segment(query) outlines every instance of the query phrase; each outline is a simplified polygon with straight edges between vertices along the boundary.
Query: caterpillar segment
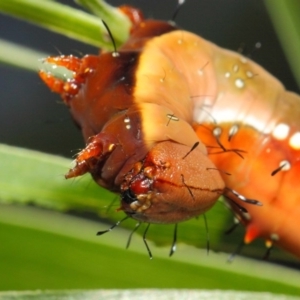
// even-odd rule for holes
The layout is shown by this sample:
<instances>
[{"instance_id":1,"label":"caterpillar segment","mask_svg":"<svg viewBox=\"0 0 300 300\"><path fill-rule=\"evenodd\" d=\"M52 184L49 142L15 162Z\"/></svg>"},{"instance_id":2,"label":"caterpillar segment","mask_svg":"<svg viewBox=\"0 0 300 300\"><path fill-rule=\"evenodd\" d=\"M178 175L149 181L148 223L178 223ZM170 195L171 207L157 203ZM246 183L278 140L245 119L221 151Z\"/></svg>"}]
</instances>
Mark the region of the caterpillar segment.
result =
<instances>
[{"instance_id":1,"label":"caterpillar segment","mask_svg":"<svg viewBox=\"0 0 300 300\"><path fill-rule=\"evenodd\" d=\"M219 170L225 170L221 175L227 187L236 191L245 198L258 200L262 203L263 207L245 204L248 213L244 214L234 204L233 208L247 228L244 242L248 243L258 237L265 238L268 246L273 243L300 257L300 240L297 236L297 228L295 220L299 219L299 197L297 179L299 164L299 149L300 143L299 126L300 108L299 95L286 91L279 81L257 64L237 53L223 49L192 34L184 31L178 30L157 38L151 45L156 52L160 51L167 61L172 61L173 66L169 68L164 67L164 81L173 80L172 74L176 69L183 77L177 80L184 89L184 82L188 85L191 102L183 103L184 107L192 106L192 121L194 129L202 143L207 147L210 158ZM146 47L143 52L143 57L148 59L146 63L148 67L154 65L159 54L152 55L151 47ZM155 70L158 75L160 70ZM177 92L172 97L176 98Z\"/></svg>"},{"instance_id":2,"label":"caterpillar segment","mask_svg":"<svg viewBox=\"0 0 300 300\"><path fill-rule=\"evenodd\" d=\"M45 59L45 63L63 67L73 72L71 79L63 80L52 71L40 70L40 76L53 91L60 93L69 108L73 118L82 130L87 146L77 156L74 167L66 174L66 178L76 177L89 172L98 184L110 190L121 194L121 204L120 209L130 216L140 221L155 223L175 223L189 219L203 213L213 206L225 188L224 183L217 171L210 171L216 168L208 157L206 147L201 143L191 125L192 119L192 107L187 81L181 88L171 80L183 79L181 73L175 70L173 64L160 57L161 61L160 67L145 69L143 51L154 36L175 30L169 23L152 21L144 23L132 33L132 39L118 50L118 56L106 51L98 56L89 55L80 59L69 56L70 62L66 56ZM70 84L74 87L71 91L67 88ZM145 81L139 81L141 76ZM145 90L150 85L152 89ZM168 72L172 68L172 75Z\"/></svg>"},{"instance_id":3,"label":"caterpillar segment","mask_svg":"<svg viewBox=\"0 0 300 300\"><path fill-rule=\"evenodd\" d=\"M300 258L300 240L297 234L297 221L300 217L300 195L298 186L300 139L300 113L299 96L286 91L280 82L254 62L237 53L220 48L196 35L179 29L169 22L138 19L134 22L129 40L116 52L103 52L98 55L88 55L81 58L65 56L47 58L44 63L55 68L42 68L40 76L52 91L59 93L70 110L72 116L81 129L87 145L77 156L74 167L66 174L67 179L89 172L100 186L121 194L121 209L129 216L143 222L156 223L177 223L199 215L211 208L220 196L230 190L236 190L237 200L258 199L264 206L251 205L246 202L241 205L248 211L243 213L232 201L228 201L237 216L246 227L245 243L262 236L269 247L272 242ZM63 67L63 75L56 74L56 66Z\"/></svg>"}]
</instances>

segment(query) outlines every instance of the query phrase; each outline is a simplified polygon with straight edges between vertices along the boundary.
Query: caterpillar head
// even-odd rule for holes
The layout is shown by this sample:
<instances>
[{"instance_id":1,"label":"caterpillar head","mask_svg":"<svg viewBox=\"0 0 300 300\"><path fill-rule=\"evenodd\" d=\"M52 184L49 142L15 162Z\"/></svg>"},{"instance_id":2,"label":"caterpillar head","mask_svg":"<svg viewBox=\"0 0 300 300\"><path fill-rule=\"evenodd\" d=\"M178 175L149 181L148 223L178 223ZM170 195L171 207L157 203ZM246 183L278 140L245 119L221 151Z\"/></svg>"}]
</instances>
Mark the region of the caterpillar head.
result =
<instances>
[{"instance_id":1,"label":"caterpillar head","mask_svg":"<svg viewBox=\"0 0 300 300\"><path fill-rule=\"evenodd\" d=\"M156 144L143 160L136 163L129 173L127 173L121 186L121 208L128 215L137 220L153 223L176 223L196 216L205 212L214 205L218 198L223 193L224 187L224 183L211 161L201 151L196 148L192 151L188 146L183 145L170 141L166 141Z\"/></svg>"}]
</instances>

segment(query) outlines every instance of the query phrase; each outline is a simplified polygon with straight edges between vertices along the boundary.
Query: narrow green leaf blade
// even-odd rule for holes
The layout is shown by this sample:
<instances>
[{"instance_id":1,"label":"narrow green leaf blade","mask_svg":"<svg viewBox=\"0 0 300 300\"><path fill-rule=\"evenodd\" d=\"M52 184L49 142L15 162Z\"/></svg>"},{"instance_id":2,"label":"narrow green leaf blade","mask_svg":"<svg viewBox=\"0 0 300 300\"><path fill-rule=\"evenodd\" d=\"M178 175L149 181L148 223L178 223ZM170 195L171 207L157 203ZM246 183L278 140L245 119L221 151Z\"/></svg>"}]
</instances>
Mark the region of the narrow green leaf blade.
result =
<instances>
[{"instance_id":1,"label":"narrow green leaf blade","mask_svg":"<svg viewBox=\"0 0 300 300\"><path fill-rule=\"evenodd\" d=\"M35 72L38 70L39 59L44 58L48 56L48 54L17 44L1 39L0 40L0 63L2 63Z\"/></svg>"},{"instance_id":2,"label":"narrow green leaf blade","mask_svg":"<svg viewBox=\"0 0 300 300\"><path fill-rule=\"evenodd\" d=\"M131 28L131 24L129 20L119 9L112 6L102 0L75 0L75 2L90 11L95 15L104 20L108 24L109 28L113 35L114 39L118 39L119 34L122 38L121 39L123 42L123 35L127 36Z\"/></svg>"},{"instance_id":3,"label":"narrow green leaf blade","mask_svg":"<svg viewBox=\"0 0 300 300\"><path fill-rule=\"evenodd\" d=\"M38 1L34 0L24 0L20 1L16 0L11 0L9 1L0 1L0 12L28 21L45 28L51 30L82 42L106 49L113 49L112 43L109 38L106 30L100 18L94 16L80 10L49 0ZM112 28L113 35L117 45L119 45L126 41L128 37L130 25L128 19L113 8L105 10L110 12L106 14L105 22L109 25L119 20L117 30Z\"/></svg>"},{"instance_id":4,"label":"narrow green leaf blade","mask_svg":"<svg viewBox=\"0 0 300 300\"><path fill-rule=\"evenodd\" d=\"M258 291L296 295L300 295L300 276L299 272L267 263L239 257L231 265L226 262L226 254L211 252L208 257L205 251L183 245L179 245L177 253L171 258L167 257L169 248L157 248L153 243L149 243L154 259L150 261L141 237L135 237L128 252L124 248L129 234L126 230L118 228L102 236L94 235L97 231L108 226L105 224L32 207L23 207L1 204L0 209L0 236L1 244L0 251L1 263L0 282L0 290L27 290L96 289L103 288L108 289L149 288L166 289L170 288L185 289L206 289Z\"/></svg>"},{"instance_id":5,"label":"narrow green leaf blade","mask_svg":"<svg viewBox=\"0 0 300 300\"><path fill-rule=\"evenodd\" d=\"M208 290L200 290L160 289L131 289L115 290L111 290L69 291L37 291L15 292L4 292L0 293L0 300L51 300L55 299L66 300L79 300L102 299L108 299L112 300L127 299L135 300L144 299L155 299L166 300L183 299L196 300L200 299L221 300L235 299L252 300L299 300L299 297L288 296L284 295L277 295L272 293L262 292L252 292Z\"/></svg>"},{"instance_id":6,"label":"narrow green leaf blade","mask_svg":"<svg viewBox=\"0 0 300 300\"><path fill-rule=\"evenodd\" d=\"M265 0L265 3L276 30L280 39L288 60L291 68L296 78L299 88L300 86L300 57L299 53L300 49L300 14L299 16L300 8L300 0L284 0L279 1L269 0Z\"/></svg>"},{"instance_id":7,"label":"narrow green leaf blade","mask_svg":"<svg viewBox=\"0 0 300 300\"><path fill-rule=\"evenodd\" d=\"M112 201L114 195L96 185L89 175L85 176L80 179L80 184L77 184L76 180L65 180L64 176L70 165L70 160L64 158L46 154L35 151L17 148L5 145L0 145L1 166L0 179L0 199L5 202L34 203L40 206L63 211L70 209L92 211L97 213L103 210L103 200L106 206Z\"/></svg>"}]
</instances>

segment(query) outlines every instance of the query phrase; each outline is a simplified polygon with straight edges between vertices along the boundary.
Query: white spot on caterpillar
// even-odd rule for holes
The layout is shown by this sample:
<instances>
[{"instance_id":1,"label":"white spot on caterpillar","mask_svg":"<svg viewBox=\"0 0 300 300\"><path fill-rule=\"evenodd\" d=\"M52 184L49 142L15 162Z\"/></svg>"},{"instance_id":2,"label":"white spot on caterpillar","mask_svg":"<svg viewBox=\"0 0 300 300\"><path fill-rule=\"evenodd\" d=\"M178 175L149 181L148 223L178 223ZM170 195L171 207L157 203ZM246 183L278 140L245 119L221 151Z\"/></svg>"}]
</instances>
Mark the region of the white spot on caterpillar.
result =
<instances>
[{"instance_id":1,"label":"white spot on caterpillar","mask_svg":"<svg viewBox=\"0 0 300 300\"><path fill-rule=\"evenodd\" d=\"M236 124L232 126L229 130L229 136L232 137L233 136L237 133L239 128L238 125L237 126Z\"/></svg>"},{"instance_id":2,"label":"white spot on caterpillar","mask_svg":"<svg viewBox=\"0 0 300 300\"><path fill-rule=\"evenodd\" d=\"M128 128L128 131L131 127L130 122L130 118L129 117L125 117L124 119L124 123L127 125L125 126L127 130Z\"/></svg>"},{"instance_id":3,"label":"white spot on caterpillar","mask_svg":"<svg viewBox=\"0 0 300 300\"><path fill-rule=\"evenodd\" d=\"M249 78L251 78L255 75L250 71L246 71L246 76Z\"/></svg>"},{"instance_id":4,"label":"white spot on caterpillar","mask_svg":"<svg viewBox=\"0 0 300 300\"><path fill-rule=\"evenodd\" d=\"M112 57L115 57L113 58L118 57L120 56L119 52L115 51L112 52Z\"/></svg>"},{"instance_id":5,"label":"white spot on caterpillar","mask_svg":"<svg viewBox=\"0 0 300 300\"><path fill-rule=\"evenodd\" d=\"M289 141L289 143L290 147L291 147L296 150L299 150L300 148L300 132L297 132L293 134Z\"/></svg>"},{"instance_id":6,"label":"white spot on caterpillar","mask_svg":"<svg viewBox=\"0 0 300 300\"><path fill-rule=\"evenodd\" d=\"M290 162L286 160L284 160L279 163L279 167L281 167L281 171L286 171L290 170L291 166Z\"/></svg>"},{"instance_id":7,"label":"white spot on caterpillar","mask_svg":"<svg viewBox=\"0 0 300 300\"><path fill-rule=\"evenodd\" d=\"M231 76L230 72L226 72L225 74L225 78L229 78Z\"/></svg>"},{"instance_id":8,"label":"white spot on caterpillar","mask_svg":"<svg viewBox=\"0 0 300 300\"><path fill-rule=\"evenodd\" d=\"M164 76L159 79L160 82L163 83L165 82L166 74L166 72L163 68Z\"/></svg>"},{"instance_id":9,"label":"white spot on caterpillar","mask_svg":"<svg viewBox=\"0 0 300 300\"><path fill-rule=\"evenodd\" d=\"M239 65L235 64L233 67L233 72L237 73L239 70Z\"/></svg>"},{"instance_id":10,"label":"white spot on caterpillar","mask_svg":"<svg viewBox=\"0 0 300 300\"><path fill-rule=\"evenodd\" d=\"M276 138L278 140L283 140L287 138L290 129L288 125L283 123L278 123L280 124L277 124L275 128L274 128L272 133L274 138Z\"/></svg>"},{"instance_id":11,"label":"white spot on caterpillar","mask_svg":"<svg viewBox=\"0 0 300 300\"><path fill-rule=\"evenodd\" d=\"M246 64L248 62L247 58L242 56L240 59L240 61L244 64Z\"/></svg>"},{"instance_id":12,"label":"white spot on caterpillar","mask_svg":"<svg viewBox=\"0 0 300 300\"><path fill-rule=\"evenodd\" d=\"M240 89L243 88L244 88L245 84L244 80L240 78L237 78L235 81L235 86Z\"/></svg>"},{"instance_id":13,"label":"white spot on caterpillar","mask_svg":"<svg viewBox=\"0 0 300 300\"><path fill-rule=\"evenodd\" d=\"M198 75L202 76L204 73L203 69L198 69L197 72Z\"/></svg>"},{"instance_id":14,"label":"white spot on caterpillar","mask_svg":"<svg viewBox=\"0 0 300 300\"><path fill-rule=\"evenodd\" d=\"M222 131L223 130L219 127L215 127L213 130L213 134L215 137L219 137L221 135Z\"/></svg>"}]
</instances>

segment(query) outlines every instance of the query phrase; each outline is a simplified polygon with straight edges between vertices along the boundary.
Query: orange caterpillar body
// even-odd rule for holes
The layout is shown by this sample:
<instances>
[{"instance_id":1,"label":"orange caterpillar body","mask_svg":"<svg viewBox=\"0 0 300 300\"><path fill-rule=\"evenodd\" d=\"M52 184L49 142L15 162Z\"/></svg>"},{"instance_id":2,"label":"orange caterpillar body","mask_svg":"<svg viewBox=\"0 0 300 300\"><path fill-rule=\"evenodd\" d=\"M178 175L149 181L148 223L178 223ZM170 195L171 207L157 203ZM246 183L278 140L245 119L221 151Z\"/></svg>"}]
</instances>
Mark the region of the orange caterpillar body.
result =
<instances>
[{"instance_id":1,"label":"orange caterpillar body","mask_svg":"<svg viewBox=\"0 0 300 300\"><path fill-rule=\"evenodd\" d=\"M88 146L78 154L75 167L68 172L67 178L79 176L89 171L99 185L121 194L121 208L126 214L139 221L151 223L177 223L202 214L214 205L220 195L225 195L237 216L246 227L245 243L249 243L257 237L263 237L269 244L276 243L300 258L300 242L294 220L300 217L300 195L292 190L297 188L297 177L299 173L300 129L300 115L299 96L286 91L276 79L255 63L239 54L218 47L194 34L181 30L166 22L141 19L136 13L130 38L117 52L106 52L98 56L88 55L80 59L72 56L50 57L45 62L67 68L74 76L66 81L58 78L52 72L40 71L40 76L52 90L61 94L75 121L81 128ZM242 205L247 211L239 209L238 200L245 201ZM258 201L251 199L258 199L264 206L257 206ZM132 15L133 10L125 10Z\"/></svg>"}]
</instances>

